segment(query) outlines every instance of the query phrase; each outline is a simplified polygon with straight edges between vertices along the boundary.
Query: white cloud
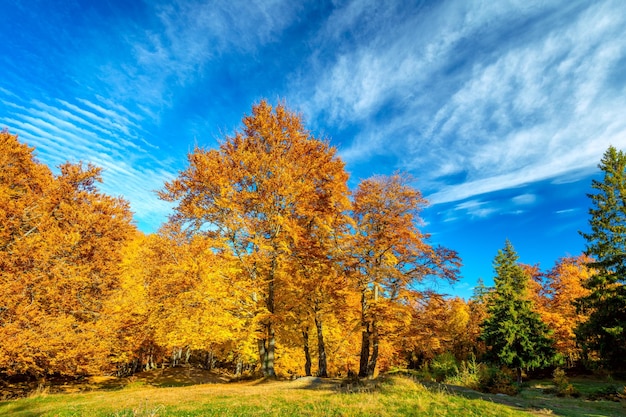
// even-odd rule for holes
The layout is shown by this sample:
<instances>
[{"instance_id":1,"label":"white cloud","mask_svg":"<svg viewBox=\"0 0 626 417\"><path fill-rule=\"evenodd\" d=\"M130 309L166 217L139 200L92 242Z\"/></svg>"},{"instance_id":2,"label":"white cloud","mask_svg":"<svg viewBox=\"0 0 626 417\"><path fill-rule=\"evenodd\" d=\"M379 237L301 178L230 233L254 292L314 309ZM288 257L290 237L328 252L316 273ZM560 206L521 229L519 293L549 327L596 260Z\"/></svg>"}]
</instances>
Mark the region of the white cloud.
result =
<instances>
[{"instance_id":1,"label":"white cloud","mask_svg":"<svg viewBox=\"0 0 626 417\"><path fill-rule=\"evenodd\" d=\"M487 202L476 200L471 200L455 205L454 210L457 211L461 211L465 212L469 216L475 218L485 218L490 216L498 211L498 209L492 206L489 206Z\"/></svg>"},{"instance_id":2,"label":"white cloud","mask_svg":"<svg viewBox=\"0 0 626 417\"><path fill-rule=\"evenodd\" d=\"M17 133L22 141L36 148L36 154L38 158L53 168L67 161L74 162L83 161L93 163L102 168L103 183L100 187L104 193L116 196L121 195L129 201L138 221L143 224L155 227L161 223L171 211L171 204L158 200L154 191L162 188L165 181L171 180L175 175L175 169L145 150L144 146L147 142L142 138L135 122L129 119L141 119L141 115L133 114L121 106L110 106L105 102L93 102L77 98L75 103L60 100L47 104L40 101L19 102L19 98L6 93L3 101L9 113L0 119L0 123L8 126L11 133Z\"/></svg>"},{"instance_id":3,"label":"white cloud","mask_svg":"<svg viewBox=\"0 0 626 417\"><path fill-rule=\"evenodd\" d=\"M537 196L533 194L522 194L512 198L512 202L516 205L528 205L533 203L537 200Z\"/></svg>"},{"instance_id":4,"label":"white cloud","mask_svg":"<svg viewBox=\"0 0 626 417\"><path fill-rule=\"evenodd\" d=\"M565 177L570 181L594 171L603 152L609 144L626 149L626 84L623 78L623 64L626 60L626 10L619 1L582 3L507 2L487 3L476 1L467 3L446 2L430 5L412 13L361 2L350 2L336 11L319 34L320 49L336 44L337 54L313 62L312 90L300 93L301 106L311 120L333 124L338 131L356 131L350 144L339 150L348 163L364 162L376 156L394 157L398 168L410 170L430 193L429 199L435 204L462 200L485 193L521 186L535 181ZM448 176L462 173L462 184L452 183Z\"/></svg>"},{"instance_id":5,"label":"white cloud","mask_svg":"<svg viewBox=\"0 0 626 417\"><path fill-rule=\"evenodd\" d=\"M149 7L156 21L148 27L127 26L119 28L127 42L128 54L121 65L117 61L101 65L100 78L114 87L118 96L134 99L158 108L170 106L178 89L191 87L210 72L213 62L221 63L224 56L230 54L246 54L239 65L246 66L246 60L254 59L258 48L278 39L283 30L288 27L297 19L303 4L284 0L220 0L208 2L196 0L181 0L172 2L160 1L151 3Z\"/></svg>"}]
</instances>

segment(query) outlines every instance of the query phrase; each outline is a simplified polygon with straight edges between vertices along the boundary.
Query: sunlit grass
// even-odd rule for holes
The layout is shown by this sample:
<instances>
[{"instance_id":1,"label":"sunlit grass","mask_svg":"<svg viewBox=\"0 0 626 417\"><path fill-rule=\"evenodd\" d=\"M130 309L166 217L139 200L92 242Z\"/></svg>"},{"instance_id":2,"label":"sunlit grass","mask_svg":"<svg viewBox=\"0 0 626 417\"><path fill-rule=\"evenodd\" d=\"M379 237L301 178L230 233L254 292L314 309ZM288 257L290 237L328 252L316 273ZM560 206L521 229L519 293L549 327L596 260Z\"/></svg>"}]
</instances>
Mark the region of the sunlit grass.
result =
<instances>
[{"instance_id":1,"label":"sunlit grass","mask_svg":"<svg viewBox=\"0 0 626 417\"><path fill-rule=\"evenodd\" d=\"M0 403L0 415L23 416L222 416L292 416L296 415L319 416L386 416L417 415L440 416L524 416L529 414L504 405L495 404L479 399L469 399L436 390L429 390L409 379L393 377L372 392L348 393L341 391L337 383L326 383L309 387L290 382L282 382L215 384L170 388L159 388L134 384L121 390L86 392L88 393L54 394L41 393L27 398Z\"/></svg>"},{"instance_id":2,"label":"sunlit grass","mask_svg":"<svg viewBox=\"0 0 626 417\"><path fill-rule=\"evenodd\" d=\"M186 370L179 371L155 372L123 382L91 380L85 382L84 387L92 391L74 392L71 388L65 393L53 393L47 388L34 389L28 397L16 400L0 402L0 415L24 417L31 416L101 416L124 417L189 416L434 416L527 416L534 415L551 416L626 416L626 404L609 401L591 401L585 396L580 398L560 397L550 394L551 380L529 382L519 395L515 397L481 393L460 387L432 384L427 387L409 377L401 376L388 377L372 384L347 386L338 380L303 379L296 381L253 381L234 383L221 383L217 375L192 375ZM583 379L571 380L580 392L590 395L615 382ZM206 380L214 383L185 386L182 376Z\"/></svg>"}]
</instances>

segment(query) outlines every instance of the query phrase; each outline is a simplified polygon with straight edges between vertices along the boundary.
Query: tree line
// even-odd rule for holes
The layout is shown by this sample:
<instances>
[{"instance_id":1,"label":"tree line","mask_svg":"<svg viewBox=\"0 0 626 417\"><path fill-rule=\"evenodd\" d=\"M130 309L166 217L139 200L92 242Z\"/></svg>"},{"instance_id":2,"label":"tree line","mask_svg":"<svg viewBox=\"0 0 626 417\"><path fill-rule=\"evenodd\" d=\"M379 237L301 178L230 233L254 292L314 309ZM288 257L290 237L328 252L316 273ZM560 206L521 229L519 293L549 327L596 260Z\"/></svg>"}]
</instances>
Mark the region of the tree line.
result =
<instances>
[{"instance_id":1,"label":"tree line","mask_svg":"<svg viewBox=\"0 0 626 417\"><path fill-rule=\"evenodd\" d=\"M5 130L0 135L0 376L83 375L101 373L125 374L161 366L191 363L207 368L222 367L238 374L259 372L263 375L357 375L365 378L395 367L418 367L446 351L459 360L477 357L521 372L558 364L597 363L624 368L624 331L626 295L623 290L624 188L625 155L610 147L600 165L606 180L595 182L586 255L561 259L546 274L533 266L519 264L512 244L507 241L494 260L494 288L478 285L471 300L446 297L433 291L425 282L458 280L461 259L454 250L432 244L421 226L420 211L427 202L407 175L376 176L362 181L354 190L349 190L346 168L331 145L307 132L300 117L282 105L272 106L262 100L243 120L242 130L224 138L217 149L195 148L188 156L188 167L159 191L159 197L174 204L174 212L155 234L143 234L135 228L128 202L99 192L100 169L89 164L64 164L57 175L34 157L34 150Z\"/></svg>"}]
</instances>

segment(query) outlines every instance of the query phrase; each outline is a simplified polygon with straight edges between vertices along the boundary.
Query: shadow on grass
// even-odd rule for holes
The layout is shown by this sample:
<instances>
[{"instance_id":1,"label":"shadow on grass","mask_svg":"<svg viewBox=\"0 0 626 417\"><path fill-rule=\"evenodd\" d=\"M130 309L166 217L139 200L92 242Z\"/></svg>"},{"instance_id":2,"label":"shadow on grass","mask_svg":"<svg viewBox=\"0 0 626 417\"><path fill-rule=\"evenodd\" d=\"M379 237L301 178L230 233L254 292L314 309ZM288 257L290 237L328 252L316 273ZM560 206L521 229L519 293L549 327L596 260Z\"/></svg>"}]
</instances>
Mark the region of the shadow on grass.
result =
<instances>
[{"instance_id":1,"label":"shadow on grass","mask_svg":"<svg viewBox=\"0 0 626 417\"><path fill-rule=\"evenodd\" d=\"M194 368L164 368L138 373L129 377L120 378L111 376L96 376L80 378L50 378L43 380L36 380L14 381L0 380L0 401L31 397L41 394L76 393L94 391L113 391L143 386L166 387L181 387L204 384L231 383L231 378L217 372Z\"/></svg>"},{"instance_id":2,"label":"shadow on grass","mask_svg":"<svg viewBox=\"0 0 626 417\"><path fill-rule=\"evenodd\" d=\"M136 374L127 379L132 383L137 383L159 387L180 387L205 384L221 384L230 382L233 380L224 374L197 368L187 367L178 367L176 368L163 368Z\"/></svg>"},{"instance_id":3,"label":"shadow on grass","mask_svg":"<svg viewBox=\"0 0 626 417\"><path fill-rule=\"evenodd\" d=\"M562 397L549 393L547 387L551 385L550 381L542 383L535 381L530 381L529 383L525 383L520 393L514 396L502 394L494 394L484 393L460 386L438 383L420 382L431 391L442 392L451 395L461 396L468 399L479 399L511 407L538 415L547 415L577 417L597 416L610 417L621 417L626 416L626 402L620 402L601 400L593 400L584 396L579 398L571 397ZM605 385L591 380L587 383L596 389ZM576 385L583 385L579 381Z\"/></svg>"}]
</instances>

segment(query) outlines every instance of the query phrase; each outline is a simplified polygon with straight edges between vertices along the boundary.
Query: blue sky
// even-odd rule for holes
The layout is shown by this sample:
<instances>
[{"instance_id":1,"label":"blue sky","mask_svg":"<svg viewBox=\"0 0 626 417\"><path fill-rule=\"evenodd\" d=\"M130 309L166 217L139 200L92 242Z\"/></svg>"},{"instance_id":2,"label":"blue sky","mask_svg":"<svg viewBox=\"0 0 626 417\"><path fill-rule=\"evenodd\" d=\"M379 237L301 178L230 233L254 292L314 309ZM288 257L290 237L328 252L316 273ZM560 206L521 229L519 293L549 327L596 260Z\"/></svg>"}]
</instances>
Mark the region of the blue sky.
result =
<instances>
[{"instance_id":1,"label":"blue sky","mask_svg":"<svg viewBox=\"0 0 626 417\"><path fill-rule=\"evenodd\" d=\"M52 166L69 161L90 161L104 168L103 191L130 200L138 226L147 233L156 230L172 209L153 193L186 166L186 155L196 144L211 147L239 126L241 119L262 97L274 102L281 100L304 116L308 128L337 147L351 175L350 186L371 175L407 171L416 178L415 184L432 203L423 213L425 231L432 233L432 241L457 250L465 262L462 281L446 291L468 296L478 276L492 283L492 260L508 237L520 255L520 260L549 269L560 256L581 254L585 245L577 230L586 230L590 179L598 177L597 164L609 144L626 150L626 4L622 1L334 1L231 0L227 1L15 1L0 0L0 124L37 149L38 159Z\"/></svg>"}]
</instances>

